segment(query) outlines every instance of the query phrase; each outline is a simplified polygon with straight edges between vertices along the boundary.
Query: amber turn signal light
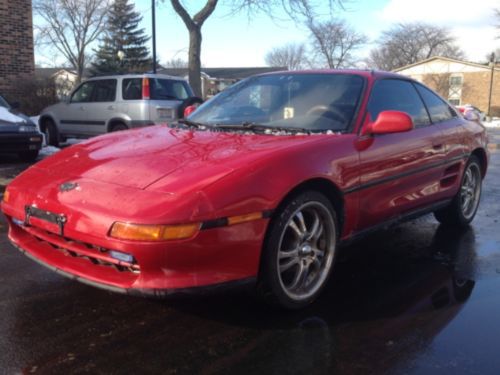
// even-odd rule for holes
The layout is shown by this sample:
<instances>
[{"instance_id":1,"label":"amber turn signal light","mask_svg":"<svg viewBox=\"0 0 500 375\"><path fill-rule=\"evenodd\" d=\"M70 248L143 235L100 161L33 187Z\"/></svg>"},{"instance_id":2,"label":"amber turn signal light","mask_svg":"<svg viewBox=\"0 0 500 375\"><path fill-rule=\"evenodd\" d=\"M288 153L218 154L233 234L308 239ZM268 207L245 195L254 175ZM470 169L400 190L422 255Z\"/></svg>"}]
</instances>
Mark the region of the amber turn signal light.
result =
<instances>
[{"instance_id":1,"label":"amber turn signal light","mask_svg":"<svg viewBox=\"0 0 500 375\"><path fill-rule=\"evenodd\" d=\"M5 190L3 197L3 201L6 203L8 203L10 196L10 194L8 190Z\"/></svg>"},{"instance_id":2,"label":"amber turn signal light","mask_svg":"<svg viewBox=\"0 0 500 375\"><path fill-rule=\"evenodd\" d=\"M153 225L135 224L119 222L115 222L112 227L110 233L111 237L124 240L147 241L155 241L176 240L189 238L195 235L200 230L200 224L196 223L179 225Z\"/></svg>"},{"instance_id":3,"label":"amber turn signal light","mask_svg":"<svg viewBox=\"0 0 500 375\"><path fill-rule=\"evenodd\" d=\"M252 213L243 215L228 217L228 225L233 225L237 224L256 220L264 218L263 217L263 213L261 212L254 212L256 213Z\"/></svg>"}]
</instances>

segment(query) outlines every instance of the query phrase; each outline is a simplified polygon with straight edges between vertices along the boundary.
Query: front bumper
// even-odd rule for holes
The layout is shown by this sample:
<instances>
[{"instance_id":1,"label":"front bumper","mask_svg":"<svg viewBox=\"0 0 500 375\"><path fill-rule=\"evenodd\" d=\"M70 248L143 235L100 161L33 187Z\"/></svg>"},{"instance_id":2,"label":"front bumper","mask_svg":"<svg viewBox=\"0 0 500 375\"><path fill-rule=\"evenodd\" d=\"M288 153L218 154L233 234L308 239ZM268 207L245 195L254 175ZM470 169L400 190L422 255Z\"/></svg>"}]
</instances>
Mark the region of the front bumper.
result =
<instances>
[{"instance_id":1,"label":"front bumper","mask_svg":"<svg viewBox=\"0 0 500 375\"><path fill-rule=\"evenodd\" d=\"M38 133L0 133L0 152L10 153L17 152L33 151L37 151L41 149L42 141L42 135Z\"/></svg>"},{"instance_id":2,"label":"front bumper","mask_svg":"<svg viewBox=\"0 0 500 375\"><path fill-rule=\"evenodd\" d=\"M157 244L119 241L111 239L96 239L90 235L69 233L62 237L56 232L37 226L26 226L17 224L7 215L9 226L9 238L16 248L35 261L64 276L97 287L115 292L137 295L161 297L172 294L201 291L205 292L254 282L258 270L262 241L267 223L267 219L226 227L200 231L194 239ZM112 259L106 249L116 249L133 255L136 260L133 265Z\"/></svg>"}]
</instances>

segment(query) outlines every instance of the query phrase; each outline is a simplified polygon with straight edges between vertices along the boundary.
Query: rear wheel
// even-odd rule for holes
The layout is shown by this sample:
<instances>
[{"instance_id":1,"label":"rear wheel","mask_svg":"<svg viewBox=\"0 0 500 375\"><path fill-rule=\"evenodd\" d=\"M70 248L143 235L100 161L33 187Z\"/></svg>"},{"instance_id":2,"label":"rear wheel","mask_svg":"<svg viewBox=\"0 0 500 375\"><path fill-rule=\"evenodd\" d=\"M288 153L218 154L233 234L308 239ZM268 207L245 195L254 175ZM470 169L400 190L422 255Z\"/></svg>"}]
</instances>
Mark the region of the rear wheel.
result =
<instances>
[{"instance_id":1,"label":"rear wheel","mask_svg":"<svg viewBox=\"0 0 500 375\"><path fill-rule=\"evenodd\" d=\"M270 223L269 231L263 251L258 287L261 295L270 303L289 309L297 309L307 306L315 300L325 285L331 273L338 239L336 214L329 200L321 193L314 191L307 191L292 198Z\"/></svg>"},{"instance_id":2,"label":"rear wheel","mask_svg":"<svg viewBox=\"0 0 500 375\"><path fill-rule=\"evenodd\" d=\"M473 155L469 160L464 171L461 182L460 189L448 207L439 210L434 213L437 220L443 224L447 225L462 226L466 226L474 219L479 205L482 188L482 178L480 162L477 157Z\"/></svg>"},{"instance_id":3,"label":"rear wheel","mask_svg":"<svg viewBox=\"0 0 500 375\"><path fill-rule=\"evenodd\" d=\"M21 152L18 154L20 159L23 161L28 162L32 162L36 160L39 154L39 151L37 150L33 150L35 151L27 151Z\"/></svg>"},{"instance_id":4,"label":"rear wheel","mask_svg":"<svg viewBox=\"0 0 500 375\"><path fill-rule=\"evenodd\" d=\"M43 131L45 138L46 144L49 145L57 147L59 146L59 136L57 128L53 120L49 119L45 119L43 122Z\"/></svg>"},{"instance_id":5,"label":"rear wheel","mask_svg":"<svg viewBox=\"0 0 500 375\"><path fill-rule=\"evenodd\" d=\"M121 123L117 123L113 125L112 124L110 131L110 132L114 132L119 131L128 130L128 128L125 124Z\"/></svg>"}]
</instances>

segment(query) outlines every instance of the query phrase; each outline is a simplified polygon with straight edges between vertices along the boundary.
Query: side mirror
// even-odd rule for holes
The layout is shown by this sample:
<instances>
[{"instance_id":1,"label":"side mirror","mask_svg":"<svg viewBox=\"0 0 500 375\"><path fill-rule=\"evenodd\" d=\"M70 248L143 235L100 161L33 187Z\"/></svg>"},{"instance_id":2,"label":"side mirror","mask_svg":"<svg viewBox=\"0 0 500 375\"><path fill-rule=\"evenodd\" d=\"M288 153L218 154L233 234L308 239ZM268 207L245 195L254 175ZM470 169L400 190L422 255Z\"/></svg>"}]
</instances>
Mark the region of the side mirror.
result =
<instances>
[{"instance_id":1,"label":"side mirror","mask_svg":"<svg viewBox=\"0 0 500 375\"><path fill-rule=\"evenodd\" d=\"M196 105L190 105L185 108L183 116L185 118L189 116L191 114L196 110L198 106Z\"/></svg>"},{"instance_id":2,"label":"side mirror","mask_svg":"<svg viewBox=\"0 0 500 375\"><path fill-rule=\"evenodd\" d=\"M375 122L370 123L363 131L362 135L383 134L406 132L412 130L414 127L412 119L407 113L399 111L394 111L384 111L379 114Z\"/></svg>"},{"instance_id":3,"label":"side mirror","mask_svg":"<svg viewBox=\"0 0 500 375\"><path fill-rule=\"evenodd\" d=\"M464 115L463 113L465 119L469 121L471 121L478 122L480 119L479 115L475 110L471 109L467 110L465 110Z\"/></svg>"}]
</instances>

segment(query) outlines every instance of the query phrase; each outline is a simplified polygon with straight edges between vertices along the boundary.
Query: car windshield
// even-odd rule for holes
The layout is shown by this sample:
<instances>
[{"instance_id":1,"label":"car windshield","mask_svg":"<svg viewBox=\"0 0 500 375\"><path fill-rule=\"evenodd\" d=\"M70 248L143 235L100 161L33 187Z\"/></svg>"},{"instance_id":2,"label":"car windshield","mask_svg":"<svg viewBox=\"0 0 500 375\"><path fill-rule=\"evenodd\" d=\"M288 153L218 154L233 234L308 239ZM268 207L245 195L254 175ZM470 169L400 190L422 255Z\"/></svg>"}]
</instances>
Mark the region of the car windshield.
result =
<instances>
[{"instance_id":1,"label":"car windshield","mask_svg":"<svg viewBox=\"0 0 500 375\"><path fill-rule=\"evenodd\" d=\"M4 107L5 108L10 109L10 106L4 98L0 96L0 107Z\"/></svg>"},{"instance_id":2,"label":"car windshield","mask_svg":"<svg viewBox=\"0 0 500 375\"><path fill-rule=\"evenodd\" d=\"M346 129L353 119L361 94L364 82L362 77L352 74L310 74L285 73L252 77L236 84L227 89L197 109L187 120L194 123L225 127L253 125L269 128L284 129L303 129L309 131L341 131Z\"/></svg>"}]
</instances>

